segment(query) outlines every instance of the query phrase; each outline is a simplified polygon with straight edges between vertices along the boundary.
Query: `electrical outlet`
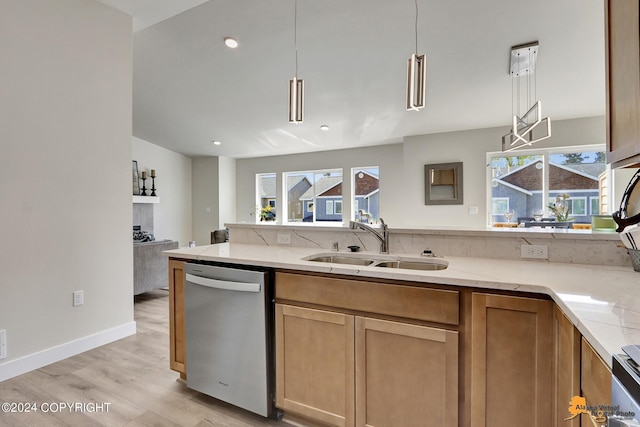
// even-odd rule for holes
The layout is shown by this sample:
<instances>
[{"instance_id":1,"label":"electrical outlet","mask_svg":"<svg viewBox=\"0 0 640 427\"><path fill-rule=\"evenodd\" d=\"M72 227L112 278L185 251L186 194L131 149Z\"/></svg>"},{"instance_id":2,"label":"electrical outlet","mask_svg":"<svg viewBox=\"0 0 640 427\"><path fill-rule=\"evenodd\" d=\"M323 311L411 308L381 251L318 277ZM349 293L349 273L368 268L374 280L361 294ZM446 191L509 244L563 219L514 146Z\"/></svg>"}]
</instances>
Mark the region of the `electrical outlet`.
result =
<instances>
[{"instance_id":1,"label":"electrical outlet","mask_svg":"<svg viewBox=\"0 0 640 427\"><path fill-rule=\"evenodd\" d=\"M291 238L290 234L286 233L278 233L277 236L277 243L280 244L291 244Z\"/></svg>"},{"instance_id":2,"label":"electrical outlet","mask_svg":"<svg viewBox=\"0 0 640 427\"><path fill-rule=\"evenodd\" d=\"M548 259L548 245L536 245L522 244L521 247L521 258L538 259Z\"/></svg>"},{"instance_id":3,"label":"electrical outlet","mask_svg":"<svg viewBox=\"0 0 640 427\"><path fill-rule=\"evenodd\" d=\"M81 290L77 291L74 291L73 294L73 306L78 306L83 304L84 303L83 298L83 291Z\"/></svg>"},{"instance_id":4,"label":"electrical outlet","mask_svg":"<svg viewBox=\"0 0 640 427\"><path fill-rule=\"evenodd\" d=\"M6 339L6 330L0 330L0 359L4 359L7 357L7 353L6 346L7 346Z\"/></svg>"},{"instance_id":5,"label":"electrical outlet","mask_svg":"<svg viewBox=\"0 0 640 427\"><path fill-rule=\"evenodd\" d=\"M474 205L475 206L469 206L468 209L468 213L472 215L477 215L479 212L479 207Z\"/></svg>"}]
</instances>

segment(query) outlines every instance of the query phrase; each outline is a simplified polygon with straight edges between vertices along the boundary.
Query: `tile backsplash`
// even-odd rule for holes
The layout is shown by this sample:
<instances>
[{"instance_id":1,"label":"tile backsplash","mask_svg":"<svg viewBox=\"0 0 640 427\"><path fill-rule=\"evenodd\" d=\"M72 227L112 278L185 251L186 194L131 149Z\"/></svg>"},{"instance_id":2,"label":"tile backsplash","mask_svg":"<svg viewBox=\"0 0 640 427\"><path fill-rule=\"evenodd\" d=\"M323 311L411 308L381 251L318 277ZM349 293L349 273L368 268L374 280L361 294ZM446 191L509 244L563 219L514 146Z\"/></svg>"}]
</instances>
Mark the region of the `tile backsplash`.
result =
<instances>
[{"instance_id":1,"label":"tile backsplash","mask_svg":"<svg viewBox=\"0 0 640 427\"><path fill-rule=\"evenodd\" d=\"M531 260L531 262L548 262L602 265L631 266L631 260L616 233L590 233L550 232L475 230L453 230L437 229L431 230L390 228L390 253L418 255L425 249L430 249L435 255L516 260L521 260L521 244L546 245L548 249L548 260ZM341 227L324 227L245 224L227 224L231 243L260 244L270 246L284 245L278 242L290 241L289 245L296 247L315 247L320 251L331 250L334 243L338 243L339 250L346 251L348 246L359 245L362 251L379 252L380 242L368 232Z\"/></svg>"}]
</instances>

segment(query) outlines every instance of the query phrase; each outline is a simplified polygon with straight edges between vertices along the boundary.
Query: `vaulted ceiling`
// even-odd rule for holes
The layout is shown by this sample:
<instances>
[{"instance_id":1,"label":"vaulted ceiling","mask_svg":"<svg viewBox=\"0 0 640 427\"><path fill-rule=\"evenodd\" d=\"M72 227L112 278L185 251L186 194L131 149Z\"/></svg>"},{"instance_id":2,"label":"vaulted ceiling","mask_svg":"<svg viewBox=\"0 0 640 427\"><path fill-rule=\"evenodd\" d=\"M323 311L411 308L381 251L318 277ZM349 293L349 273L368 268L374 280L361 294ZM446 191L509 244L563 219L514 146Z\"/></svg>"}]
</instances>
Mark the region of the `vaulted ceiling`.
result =
<instances>
[{"instance_id":1,"label":"vaulted ceiling","mask_svg":"<svg viewBox=\"0 0 640 427\"><path fill-rule=\"evenodd\" d=\"M415 49L415 2L410 0L298 0L297 37L299 76L305 80L305 123L289 124L287 111L288 81L295 73L294 0L101 0L134 16L133 136L190 156L215 155L243 158L401 142L404 136L508 125L512 111L513 80L508 73L511 46L539 40L536 78L537 98L543 102L543 114L556 120L605 114L604 59L604 7L601 0L458 0L418 0L418 52L427 54L427 107L419 112L405 110L406 61ZM237 39L240 46L232 51L222 43L227 35ZM331 128L327 132L319 129L324 123Z\"/></svg>"}]
</instances>

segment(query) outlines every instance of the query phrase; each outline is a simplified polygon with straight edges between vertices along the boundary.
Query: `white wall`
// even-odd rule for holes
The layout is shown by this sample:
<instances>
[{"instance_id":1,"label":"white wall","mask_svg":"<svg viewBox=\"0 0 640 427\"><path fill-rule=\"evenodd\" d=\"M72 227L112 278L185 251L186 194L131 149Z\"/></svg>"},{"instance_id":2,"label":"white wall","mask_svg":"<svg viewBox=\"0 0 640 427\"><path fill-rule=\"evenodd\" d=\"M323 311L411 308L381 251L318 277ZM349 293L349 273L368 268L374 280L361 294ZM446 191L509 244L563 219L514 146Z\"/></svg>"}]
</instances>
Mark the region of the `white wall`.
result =
<instances>
[{"instance_id":1,"label":"white wall","mask_svg":"<svg viewBox=\"0 0 640 427\"><path fill-rule=\"evenodd\" d=\"M507 127L501 127L406 137L403 143L399 144L352 149L237 160L237 217L240 222L255 222L255 174L277 172L278 200L282 200L281 173L289 171L342 168L347 175L351 167L380 165L380 179L381 215L391 226L422 226L485 227L487 221L486 198L486 153L501 151L501 136L507 133ZM424 205L424 164L445 162L464 162L464 205L428 206ZM545 148L557 146L605 144L605 117L595 117L552 122L552 137L537 144L534 148ZM350 194L350 181L344 180L343 194ZM468 213L469 206L478 206L479 213L474 215ZM350 201L344 199L344 212L350 212Z\"/></svg>"},{"instance_id":2,"label":"white wall","mask_svg":"<svg viewBox=\"0 0 640 427\"><path fill-rule=\"evenodd\" d=\"M210 233L219 228L219 157L197 157L192 160L192 188L193 194L192 198L193 228L192 235L197 245L211 244Z\"/></svg>"},{"instance_id":3,"label":"white wall","mask_svg":"<svg viewBox=\"0 0 640 427\"><path fill-rule=\"evenodd\" d=\"M160 197L160 203L153 205L154 221L154 234L157 239L167 239L178 240L181 246L187 246L192 237L192 162L190 158L138 138L133 137L132 152L132 159L137 161L139 171L147 170L147 177L151 169L155 169L157 176L155 182L157 196ZM151 183L148 178L146 187L151 188Z\"/></svg>"},{"instance_id":4,"label":"white wall","mask_svg":"<svg viewBox=\"0 0 640 427\"><path fill-rule=\"evenodd\" d=\"M0 380L84 348L134 332L132 284L131 204L132 42L131 18L98 2L82 0L22 0L1 2L0 51L2 62L0 77L0 230L0 328L7 331L7 360L0 360ZM84 289L84 306L72 307L72 293Z\"/></svg>"},{"instance_id":5,"label":"white wall","mask_svg":"<svg viewBox=\"0 0 640 427\"><path fill-rule=\"evenodd\" d=\"M219 157L219 218L218 229L224 228L224 223L234 222L236 219L236 201L237 197L236 192L236 160L228 157Z\"/></svg>"},{"instance_id":6,"label":"white wall","mask_svg":"<svg viewBox=\"0 0 640 427\"><path fill-rule=\"evenodd\" d=\"M431 225L461 227L485 227L488 221L487 200L487 180L486 152L501 152L501 137L509 131L507 127L501 127L407 137L404 143L404 155L403 166L406 197L404 225ZM443 163L463 161L464 205L424 206L424 164ZM552 137L536 144L531 148L546 148L562 146L601 144L605 144L605 117L594 117L552 122ZM469 206L478 206L479 214L469 214Z\"/></svg>"}]
</instances>

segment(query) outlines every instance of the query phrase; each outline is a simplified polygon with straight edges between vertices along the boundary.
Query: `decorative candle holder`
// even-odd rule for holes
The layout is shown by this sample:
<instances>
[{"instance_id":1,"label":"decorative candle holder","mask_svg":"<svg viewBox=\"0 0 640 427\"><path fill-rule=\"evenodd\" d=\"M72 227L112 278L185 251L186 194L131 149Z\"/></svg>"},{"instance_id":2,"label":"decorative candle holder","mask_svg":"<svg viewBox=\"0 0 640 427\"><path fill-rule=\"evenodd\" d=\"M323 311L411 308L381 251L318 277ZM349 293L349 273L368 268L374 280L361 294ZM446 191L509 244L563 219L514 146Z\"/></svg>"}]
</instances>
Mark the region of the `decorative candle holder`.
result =
<instances>
[{"instance_id":1,"label":"decorative candle holder","mask_svg":"<svg viewBox=\"0 0 640 427\"><path fill-rule=\"evenodd\" d=\"M142 178L143 184L141 191L141 196L147 196L145 184L145 182L147 178L143 176Z\"/></svg>"},{"instance_id":2,"label":"decorative candle holder","mask_svg":"<svg viewBox=\"0 0 640 427\"><path fill-rule=\"evenodd\" d=\"M155 180L155 176L153 174L151 177L152 181L151 196L156 196Z\"/></svg>"}]
</instances>

